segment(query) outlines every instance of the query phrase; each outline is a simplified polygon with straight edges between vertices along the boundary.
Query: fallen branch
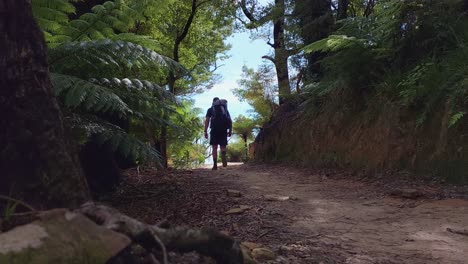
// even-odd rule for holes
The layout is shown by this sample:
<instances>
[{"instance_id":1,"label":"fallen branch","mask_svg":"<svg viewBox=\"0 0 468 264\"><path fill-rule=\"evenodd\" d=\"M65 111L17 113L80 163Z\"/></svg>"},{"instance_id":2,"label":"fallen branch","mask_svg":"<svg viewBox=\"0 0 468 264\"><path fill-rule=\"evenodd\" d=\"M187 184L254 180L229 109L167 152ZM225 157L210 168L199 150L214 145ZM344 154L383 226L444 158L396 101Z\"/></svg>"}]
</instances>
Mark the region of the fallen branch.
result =
<instances>
[{"instance_id":1,"label":"fallen branch","mask_svg":"<svg viewBox=\"0 0 468 264\"><path fill-rule=\"evenodd\" d=\"M461 235L468 236L468 231L466 230L458 230L450 228L446 228L447 231L453 233Z\"/></svg>"},{"instance_id":2,"label":"fallen branch","mask_svg":"<svg viewBox=\"0 0 468 264\"><path fill-rule=\"evenodd\" d=\"M37 212L37 210L30 205L25 202L22 201L14 198L2 195L0 195L0 199L9 201L14 202L21 205L26 208L33 212Z\"/></svg>"},{"instance_id":3,"label":"fallen branch","mask_svg":"<svg viewBox=\"0 0 468 264\"><path fill-rule=\"evenodd\" d=\"M230 264L243 264L243 256L239 244L232 238L212 229L203 229L199 230L179 227L166 229L157 226L147 225L120 213L115 209L103 205L99 205L92 203L85 203L78 211L91 219L98 224L115 231L125 234L148 251L155 253L158 249L165 248L171 251L186 252L195 251L203 255L209 256L215 259L217 263ZM164 244L161 247L160 243ZM164 249L162 251L164 255Z\"/></svg>"}]
</instances>

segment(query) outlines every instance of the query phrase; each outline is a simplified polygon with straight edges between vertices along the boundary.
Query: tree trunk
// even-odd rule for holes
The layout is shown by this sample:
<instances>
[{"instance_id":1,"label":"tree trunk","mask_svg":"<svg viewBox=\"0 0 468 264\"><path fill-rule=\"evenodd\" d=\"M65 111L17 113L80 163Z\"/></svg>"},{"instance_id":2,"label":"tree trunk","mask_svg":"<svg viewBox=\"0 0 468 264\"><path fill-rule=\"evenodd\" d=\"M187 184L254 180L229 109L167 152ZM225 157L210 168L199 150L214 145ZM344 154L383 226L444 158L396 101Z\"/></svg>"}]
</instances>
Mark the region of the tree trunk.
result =
<instances>
[{"instance_id":1,"label":"tree trunk","mask_svg":"<svg viewBox=\"0 0 468 264\"><path fill-rule=\"evenodd\" d=\"M347 16L348 7L349 3L348 0L339 0L338 2L337 19L338 20L344 19L347 18L348 14Z\"/></svg>"},{"instance_id":2,"label":"tree trunk","mask_svg":"<svg viewBox=\"0 0 468 264\"><path fill-rule=\"evenodd\" d=\"M249 157L248 152L247 138L248 137L243 135L242 137L243 137L245 148L245 152L246 156L244 157L248 158Z\"/></svg>"},{"instance_id":3,"label":"tree trunk","mask_svg":"<svg viewBox=\"0 0 468 264\"><path fill-rule=\"evenodd\" d=\"M183 40L186 38L195 17L198 8L197 4L197 0L192 0L191 12L187 20L181 33L177 35L174 43L173 50L173 60L179 63L180 59L179 56L180 46ZM161 155L161 164L164 168L168 168L168 156L167 152L168 134L167 124L162 124L161 131L159 139L159 144L157 149ZM176 95L176 88L175 84L178 78L173 73L169 73L168 81L169 91L174 95ZM163 115L163 119L166 120L170 118L169 114L166 110Z\"/></svg>"},{"instance_id":4,"label":"tree trunk","mask_svg":"<svg viewBox=\"0 0 468 264\"><path fill-rule=\"evenodd\" d=\"M34 203L45 204L49 206L77 206L89 198L89 194L86 182L81 171L76 154L72 152L65 137L61 113L52 91L46 56L46 47L43 35L33 18L30 1L24 0L0 0L0 141L0 192L10 194Z\"/></svg>"},{"instance_id":5,"label":"tree trunk","mask_svg":"<svg viewBox=\"0 0 468 264\"><path fill-rule=\"evenodd\" d=\"M273 46L275 55L274 62L277 76L279 92L279 105L283 104L286 96L291 94L289 79L288 63L288 59L289 55L285 43L284 34L285 36L284 28L285 20L284 22L285 8L285 4L284 0L275 0L275 8L281 12L275 19L273 22L274 26L273 31L274 42Z\"/></svg>"}]
</instances>

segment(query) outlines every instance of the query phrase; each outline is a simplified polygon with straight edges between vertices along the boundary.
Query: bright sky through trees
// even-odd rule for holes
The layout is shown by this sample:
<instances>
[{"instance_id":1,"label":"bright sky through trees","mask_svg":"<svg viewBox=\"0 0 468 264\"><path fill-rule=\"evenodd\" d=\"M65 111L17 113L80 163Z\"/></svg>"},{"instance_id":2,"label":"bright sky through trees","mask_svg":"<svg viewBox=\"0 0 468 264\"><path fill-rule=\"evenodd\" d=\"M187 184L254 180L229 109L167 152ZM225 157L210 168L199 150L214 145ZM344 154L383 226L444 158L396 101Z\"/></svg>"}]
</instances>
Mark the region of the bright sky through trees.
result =
<instances>
[{"instance_id":1,"label":"bright sky through trees","mask_svg":"<svg viewBox=\"0 0 468 264\"><path fill-rule=\"evenodd\" d=\"M212 98L217 96L228 100L228 106L230 114L234 118L241 114L244 115L248 115L247 111L252 108L246 103L240 102L234 95L231 90L239 87L237 83L241 76L242 70L242 66L246 65L247 67L256 69L263 62L262 56L267 54L270 50L269 46L262 39L251 40L248 32L244 32L240 33L236 33L226 41L232 45L232 47L228 54L230 58L221 62L222 66L215 72L221 75L222 79L210 90L198 95L194 96L196 107L203 109L203 116L205 113L207 108L211 106Z\"/></svg>"}]
</instances>

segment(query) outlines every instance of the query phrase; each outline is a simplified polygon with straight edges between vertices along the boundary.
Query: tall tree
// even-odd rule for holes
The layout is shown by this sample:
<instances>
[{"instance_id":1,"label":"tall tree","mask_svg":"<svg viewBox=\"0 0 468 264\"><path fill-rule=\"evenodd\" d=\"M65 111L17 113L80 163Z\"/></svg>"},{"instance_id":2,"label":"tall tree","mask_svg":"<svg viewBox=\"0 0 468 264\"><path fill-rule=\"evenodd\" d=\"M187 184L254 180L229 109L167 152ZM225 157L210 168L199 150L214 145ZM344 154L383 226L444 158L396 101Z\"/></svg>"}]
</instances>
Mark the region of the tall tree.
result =
<instances>
[{"instance_id":1,"label":"tall tree","mask_svg":"<svg viewBox=\"0 0 468 264\"><path fill-rule=\"evenodd\" d=\"M241 88L234 89L234 94L238 97L240 101L246 101L253 109L255 120L258 125L262 126L268 122L273 112L278 106L275 98L278 91L278 88L274 80L275 78L272 67L265 65L261 65L257 70L251 69L244 66L242 70L243 72L241 78L238 82Z\"/></svg>"},{"instance_id":2,"label":"tall tree","mask_svg":"<svg viewBox=\"0 0 468 264\"><path fill-rule=\"evenodd\" d=\"M46 47L43 35L33 17L30 0L0 0L0 75L0 128L0 169L2 173L0 180L0 193L12 193L26 200L44 203L51 206L77 206L89 197L86 181L82 174L72 147L66 139L60 110L52 91L46 56Z\"/></svg>"},{"instance_id":3,"label":"tall tree","mask_svg":"<svg viewBox=\"0 0 468 264\"><path fill-rule=\"evenodd\" d=\"M185 0L171 2L167 7L148 14L149 18L146 24L141 30L145 34L151 35L161 43L161 48L159 52L180 63L190 71L191 77L182 79L171 72L168 76L167 84L171 93L175 95L183 95L199 91L212 85L214 72L217 68L216 62L229 47L224 43L224 39L231 34L233 23L233 5L229 2L217 0ZM163 126L160 131L159 138L155 140L156 147L162 155L164 167L167 167L168 153L167 154L168 132L167 126ZM168 118L168 112L164 117Z\"/></svg>"},{"instance_id":4,"label":"tall tree","mask_svg":"<svg viewBox=\"0 0 468 264\"><path fill-rule=\"evenodd\" d=\"M236 134L240 137L241 137L244 142L244 145L245 157L248 157L248 147L247 143L248 139L252 139L253 137L253 130L256 126L256 124L254 120L250 118L244 116L242 115L238 115L240 116L236 117L233 123L233 130L234 134Z\"/></svg>"},{"instance_id":5,"label":"tall tree","mask_svg":"<svg viewBox=\"0 0 468 264\"><path fill-rule=\"evenodd\" d=\"M286 0L275 0L274 5L265 13L263 15L257 16L248 5L247 0L241 0L240 3L241 10L250 22L247 27L251 29L263 26L271 22L273 25L273 33L272 31L273 43L269 41L266 43L274 49L274 57L265 55L262 58L269 60L275 65L276 72L279 90L279 102L280 104L284 103L286 95L291 94L291 90L289 77L288 58L292 55L297 53L297 49L292 49L287 46L286 29L286 20L287 11ZM257 5L256 1L250 4L252 8Z\"/></svg>"},{"instance_id":6,"label":"tall tree","mask_svg":"<svg viewBox=\"0 0 468 264\"><path fill-rule=\"evenodd\" d=\"M303 43L308 44L327 37L333 29L335 21L331 8L332 4L331 0L295 0L293 15L296 19L298 28L297 31L298 36L302 39ZM318 61L324 57L323 53L317 52L315 53L305 54L306 65L302 66L300 72L301 79L298 82L302 80L304 83L312 81L318 81L321 76L322 72L320 65ZM303 59L301 55L299 59Z\"/></svg>"}]
</instances>

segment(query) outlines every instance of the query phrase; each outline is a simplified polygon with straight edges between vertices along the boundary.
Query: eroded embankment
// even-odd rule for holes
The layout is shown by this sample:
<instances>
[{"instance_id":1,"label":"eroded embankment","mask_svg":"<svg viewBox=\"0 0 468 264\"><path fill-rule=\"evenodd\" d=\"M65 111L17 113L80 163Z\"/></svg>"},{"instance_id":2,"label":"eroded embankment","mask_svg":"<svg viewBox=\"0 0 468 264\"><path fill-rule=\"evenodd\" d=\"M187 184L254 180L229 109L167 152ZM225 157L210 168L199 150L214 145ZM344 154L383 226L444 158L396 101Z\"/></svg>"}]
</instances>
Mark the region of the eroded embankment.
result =
<instances>
[{"instance_id":1,"label":"eroded embankment","mask_svg":"<svg viewBox=\"0 0 468 264\"><path fill-rule=\"evenodd\" d=\"M312 114L294 104L283 105L269 123L258 136L254 144L254 158L259 161L290 162L297 164L310 166L345 167L373 171L409 169L414 172L431 176L436 176L454 182L468 182L468 122L462 118L456 126L449 126L451 112L449 102L442 103L422 125L417 122L418 116L409 109L381 99L380 103L375 100L372 105L358 109L342 104L329 104Z\"/></svg>"}]
</instances>

